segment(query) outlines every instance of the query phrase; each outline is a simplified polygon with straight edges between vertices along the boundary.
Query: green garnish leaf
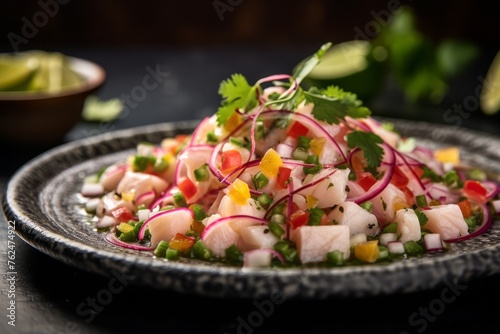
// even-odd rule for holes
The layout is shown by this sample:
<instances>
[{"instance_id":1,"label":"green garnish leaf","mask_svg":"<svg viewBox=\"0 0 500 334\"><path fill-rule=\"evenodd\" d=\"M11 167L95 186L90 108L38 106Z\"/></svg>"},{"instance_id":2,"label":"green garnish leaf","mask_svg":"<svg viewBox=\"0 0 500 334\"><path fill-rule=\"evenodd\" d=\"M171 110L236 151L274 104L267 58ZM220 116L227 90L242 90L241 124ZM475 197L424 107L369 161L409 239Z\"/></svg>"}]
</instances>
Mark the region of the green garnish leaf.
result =
<instances>
[{"instance_id":1,"label":"green garnish leaf","mask_svg":"<svg viewBox=\"0 0 500 334\"><path fill-rule=\"evenodd\" d=\"M110 99L106 100L102 100L96 96L92 95L86 98L82 112L82 116L83 120L91 122L109 122L114 120L120 115L124 108L125 104L121 99L115 98Z\"/></svg>"},{"instance_id":2,"label":"green garnish leaf","mask_svg":"<svg viewBox=\"0 0 500 334\"><path fill-rule=\"evenodd\" d=\"M366 107L362 105L362 101L357 99L357 94L346 92L337 86L332 85L323 90L320 90L315 87L310 88L309 91L304 92L306 101L315 104L312 113L317 120L324 121L330 124L337 124L347 116L354 118L363 118L371 115L371 111Z\"/></svg>"},{"instance_id":3,"label":"green garnish leaf","mask_svg":"<svg viewBox=\"0 0 500 334\"><path fill-rule=\"evenodd\" d=\"M256 106L257 102L257 93L258 86L250 86L245 77L241 74L235 73L228 79L221 82L218 93L224 98L217 112L217 121L219 125L225 124L238 108L239 109L248 110Z\"/></svg>"},{"instance_id":4,"label":"green garnish leaf","mask_svg":"<svg viewBox=\"0 0 500 334\"><path fill-rule=\"evenodd\" d=\"M383 149L379 144L383 144L383 140L377 135L373 133L369 132L357 131L353 131L347 135L347 140L349 148L353 148L357 147L363 151L367 164L368 168L374 169L380 166L382 159L383 153Z\"/></svg>"},{"instance_id":5,"label":"green garnish leaf","mask_svg":"<svg viewBox=\"0 0 500 334\"><path fill-rule=\"evenodd\" d=\"M314 69L328 49L333 45L329 42L322 45L319 50L307 59L299 66L296 68L292 74L298 84L300 84L303 79Z\"/></svg>"}]
</instances>

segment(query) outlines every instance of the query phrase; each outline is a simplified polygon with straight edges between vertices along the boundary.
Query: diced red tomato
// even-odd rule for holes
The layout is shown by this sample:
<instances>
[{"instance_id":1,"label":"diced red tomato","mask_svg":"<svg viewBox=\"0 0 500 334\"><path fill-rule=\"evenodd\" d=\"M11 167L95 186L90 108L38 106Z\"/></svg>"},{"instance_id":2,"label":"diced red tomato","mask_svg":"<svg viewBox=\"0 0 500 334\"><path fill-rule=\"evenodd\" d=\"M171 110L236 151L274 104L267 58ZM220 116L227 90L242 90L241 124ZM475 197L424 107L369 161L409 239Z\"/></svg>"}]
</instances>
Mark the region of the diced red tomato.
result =
<instances>
[{"instance_id":1,"label":"diced red tomato","mask_svg":"<svg viewBox=\"0 0 500 334\"><path fill-rule=\"evenodd\" d=\"M463 189L464 194L468 197L472 199L476 200L482 203L484 203L486 200L487 191L482 184L478 181L471 180L467 180L464 184Z\"/></svg>"},{"instance_id":2,"label":"diced red tomato","mask_svg":"<svg viewBox=\"0 0 500 334\"><path fill-rule=\"evenodd\" d=\"M412 166L412 168L418 178L420 179L424 173L424 170L419 166Z\"/></svg>"},{"instance_id":3,"label":"diced red tomato","mask_svg":"<svg viewBox=\"0 0 500 334\"><path fill-rule=\"evenodd\" d=\"M282 188L287 188L289 177L290 179L291 171L293 171L289 168L280 166L278 170L277 179L277 185Z\"/></svg>"},{"instance_id":4,"label":"diced red tomato","mask_svg":"<svg viewBox=\"0 0 500 334\"><path fill-rule=\"evenodd\" d=\"M405 187L402 188L402 190L405 196L405 199L408 205L411 206L413 205L415 201L415 197L413 193L409 188L405 186Z\"/></svg>"},{"instance_id":5,"label":"diced red tomato","mask_svg":"<svg viewBox=\"0 0 500 334\"><path fill-rule=\"evenodd\" d=\"M187 200L188 200L196 194L198 189L196 185L192 180L187 177L186 176L178 185L179 189Z\"/></svg>"},{"instance_id":6,"label":"diced red tomato","mask_svg":"<svg viewBox=\"0 0 500 334\"><path fill-rule=\"evenodd\" d=\"M297 139L299 136L306 136L309 130L308 129L308 128L299 122L295 121L290 128L287 133L288 137L289 136Z\"/></svg>"},{"instance_id":7,"label":"diced red tomato","mask_svg":"<svg viewBox=\"0 0 500 334\"><path fill-rule=\"evenodd\" d=\"M391 183L398 188L402 189L402 188L407 186L409 180L408 178L399 167L396 166L394 170L394 172L391 179Z\"/></svg>"},{"instance_id":8,"label":"diced red tomato","mask_svg":"<svg viewBox=\"0 0 500 334\"><path fill-rule=\"evenodd\" d=\"M184 252L190 249L194 245L195 239L192 237L187 236L180 233L176 233L176 235L170 240L169 244L169 248L177 250Z\"/></svg>"},{"instance_id":9,"label":"diced red tomato","mask_svg":"<svg viewBox=\"0 0 500 334\"><path fill-rule=\"evenodd\" d=\"M121 207L116 209L111 212L112 216L119 222L128 222L128 221L133 219L133 216L131 212L128 208L124 207Z\"/></svg>"},{"instance_id":10,"label":"diced red tomato","mask_svg":"<svg viewBox=\"0 0 500 334\"><path fill-rule=\"evenodd\" d=\"M220 171L225 174L230 172L242 165L242 158L240 152L237 150L227 150L222 153Z\"/></svg>"},{"instance_id":11,"label":"diced red tomato","mask_svg":"<svg viewBox=\"0 0 500 334\"><path fill-rule=\"evenodd\" d=\"M457 203L461 211L464 218L469 218L472 214L472 210L471 205L469 200L465 199Z\"/></svg>"},{"instance_id":12,"label":"diced red tomato","mask_svg":"<svg viewBox=\"0 0 500 334\"><path fill-rule=\"evenodd\" d=\"M358 173L356 179L358 184L366 191L368 191L377 181L373 175L369 172L360 172L362 173Z\"/></svg>"},{"instance_id":13,"label":"diced red tomato","mask_svg":"<svg viewBox=\"0 0 500 334\"><path fill-rule=\"evenodd\" d=\"M307 211L301 210L299 209L292 213L290 217L290 222L289 222L292 228L295 229L301 226L306 225L309 220L309 214Z\"/></svg>"}]
</instances>

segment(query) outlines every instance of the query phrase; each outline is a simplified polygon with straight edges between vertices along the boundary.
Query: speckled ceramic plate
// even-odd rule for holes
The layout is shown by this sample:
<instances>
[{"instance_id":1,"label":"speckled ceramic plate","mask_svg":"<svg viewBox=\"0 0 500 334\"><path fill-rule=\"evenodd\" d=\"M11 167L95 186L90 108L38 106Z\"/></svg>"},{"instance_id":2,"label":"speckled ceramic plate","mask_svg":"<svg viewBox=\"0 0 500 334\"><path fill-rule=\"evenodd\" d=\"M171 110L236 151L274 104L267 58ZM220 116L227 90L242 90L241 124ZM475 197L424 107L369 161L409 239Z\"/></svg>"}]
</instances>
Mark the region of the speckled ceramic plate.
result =
<instances>
[{"instance_id":1,"label":"speckled ceramic plate","mask_svg":"<svg viewBox=\"0 0 500 334\"><path fill-rule=\"evenodd\" d=\"M267 298L274 293L279 293L288 298L301 298L358 297L419 291L436 287L448 281L465 282L500 271L500 222L494 222L488 232L474 239L455 244L448 252L429 254L395 263L336 268L270 269L249 270L190 260L171 262L154 258L148 253L126 250L109 244L88 224L78 195L83 177L97 171L102 167L123 159L132 152L138 142L145 141L159 143L163 138L190 132L197 122L182 122L155 125L119 131L69 143L42 154L21 168L10 181L3 205L7 219L16 222L16 229L21 238L37 249L67 264L110 277L114 271L123 271L134 283L185 293L222 297ZM500 173L500 138L459 128L444 127L427 123L392 120L404 135L414 136L423 144L432 148L447 145L459 145L466 161L495 173Z\"/></svg>"}]
</instances>

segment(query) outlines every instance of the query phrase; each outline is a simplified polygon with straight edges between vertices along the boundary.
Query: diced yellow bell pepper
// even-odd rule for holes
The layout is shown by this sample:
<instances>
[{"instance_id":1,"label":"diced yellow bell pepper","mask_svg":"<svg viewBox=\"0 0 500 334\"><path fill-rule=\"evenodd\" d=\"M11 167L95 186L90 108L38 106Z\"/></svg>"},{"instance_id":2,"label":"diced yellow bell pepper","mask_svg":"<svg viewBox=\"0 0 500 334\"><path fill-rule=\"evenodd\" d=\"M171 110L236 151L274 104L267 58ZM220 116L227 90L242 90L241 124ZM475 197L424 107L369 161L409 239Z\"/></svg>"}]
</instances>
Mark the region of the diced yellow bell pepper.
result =
<instances>
[{"instance_id":1,"label":"diced yellow bell pepper","mask_svg":"<svg viewBox=\"0 0 500 334\"><path fill-rule=\"evenodd\" d=\"M123 233L127 233L133 230L134 228L134 227L126 223L122 222L117 227L118 230Z\"/></svg>"},{"instance_id":2,"label":"diced yellow bell pepper","mask_svg":"<svg viewBox=\"0 0 500 334\"><path fill-rule=\"evenodd\" d=\"M128 157L127 160L127 164L132 170L134 165L135 156L132 155Z\"/></svg>"},{"instance_id":3,"label":"diced yellow bell pepper","mask_svg":"<svg viewBox=\"0 0 500 334\"><path fill-rule=\"evenodd\" d=\"M121 199L125 201L131 202L133 201L135 197L135 193L132 191L128 192L122 192L121 195Z\"/></svg>"},{"instance_id":4,"label":"diced yellow bell pepper","mask_svg":"<svg viewBox=\"0 0 500 334\"><path fill-rule=\"evenodd\" d=\"M315 197L311 195L307 195L306 198L307 208L309 209L314 208L317 204L319 200Z\"/></svg>"},{"instance_id":5,"label":"diced yellow bell pepper","mask_svg":"<svg viewBox=\"0 0 500 334\"><path fill-rule=\"evenodd\" d=\"M455 164L459 163L460 159L460 152L458 147L448 147L446 148L438 149L434 151L434 155L435 159L443 163L451 163Z\"/></svg>"},{"instance_id":6,"label":"diced yellow bell pepper","mask_svg":"<svg viewBox=\"0 0 500 334\"><path fill-rule=\"evenodd\" d=\"M279 167L283 165L283 164L282 160L280 156L274 149L270 148L263 156L259 165L260 171L265 175L270 178L271 177L276 177L278 173L279 169Z\"/></svg>"},{"instance_id":7,"label":"diced yellow bell pepper","mask_svg":"<svg viewBox=\"0 0 500 334\"><path fill-rule=\"evenodd\" d=\"M310 147L311 151L319 157L322 154L326 140L326 138L324 137L318 137L320 138L315 138L311 139L310 143Z\"/></svg>"},{"instance_id":8,"label":"diced yellow bell pepper","mask_svg":"<svg viewBox=\"0 0 500 334\"><path fill-rule=\"evenodd\" d=\"M394 213L395 212L399 211L397 210L408 208L409 206L403 199L399 198L398 198L394 201L393 206Z\"/></svg>"},{"instance_id":9,"label":"diced yellow bell pepper","mask_svg":"<svg viewBox=\"0 0 500 334\"><path fill-rule=\"evenodd\" d=\"M228 190L227 194L236 204L241 205L245 205L248 203L248 199L251 197L249 188L248 184L241 180L237 178L228 188Z\"/></svg>"},{"instance_id":10,"label":"diced yellow bell pepper","mask_svg":"<svg viewBox=\"0 0 500 334\"><path fill-rule=\"evenodd\" d=\"M242 122L241 117L238 113L234 113L227 121L223 126L225 131L230 132L231 132L237 128L241 123Z\"/></svg>"},{"instance_id":11,"label":"diced yellow bell pepper","mask_svg":"<svg viewBox=\"0 0 500 334\"><path fill-rule=\"evenodd\" d=\"M355 247L354 245L354 257L365 262L372 263L376 261L379 257L380 254L378 246L378 240L370 240L372 241L367 241L356 245Z\"/></svg>"},{"instance_id":12,"label":"diced yellow bell pepper","mask_svg":"<svg viewBox=\"0 0 500 334\"><path fill-rule=\"evenodd\" d=\"M163 159L170 165L174 163L174 157L172 153L168 152L163 155Z\"/></svg>"}]
</instances>

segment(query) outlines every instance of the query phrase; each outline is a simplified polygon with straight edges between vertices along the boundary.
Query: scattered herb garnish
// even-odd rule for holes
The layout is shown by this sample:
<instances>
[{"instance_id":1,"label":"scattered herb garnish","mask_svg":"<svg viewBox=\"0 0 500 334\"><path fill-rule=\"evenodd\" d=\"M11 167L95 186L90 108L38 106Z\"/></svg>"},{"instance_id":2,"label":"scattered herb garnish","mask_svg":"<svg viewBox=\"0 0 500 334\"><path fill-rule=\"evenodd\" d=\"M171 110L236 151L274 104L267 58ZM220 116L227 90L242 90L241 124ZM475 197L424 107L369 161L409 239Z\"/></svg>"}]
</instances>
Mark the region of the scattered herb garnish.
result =
<instances>
[{"instance_id":1,"label":"scattered herb garnish","mask_svg":"<svg viewBox=\"0 0 500 334\"><path fill-rule=\"evenodd\" d=\"M296 89L291 91L288 95L273 95L263 106L281 109L294 110L303 101L314 104L312 114L316 120L333 124L338 124L346 121L346 117L357 118L364 118L370 116L371 112L354 93L347 92L337 86L333 85L323 89L312 87L306 92L300 87L300 83L320 61L325 52L331 47L332 43L325 43L318 51L297 67L292 76L289 83L280 83L285 87L290 88L293 83L297 85ZM221 105L217 112L217 121L219 125L224 124L238 110L243 113L257 106L258 102L258 93L263 90L259 82L252 86L242 74L233 74L229 79L222 81L218 92L223 98ZM357 147L363 151L369 168L374 169L381 165L383 149L379 144L383 143L382 139L374 133L357 130L348 135L348 143L350 148Z\"/></svg>"},{"instance_id":2,"label":"scattered herb garnish","mask_svg":"<svg viewBox=\"0 0 500 334\"><path fill-rule=\"evenodd\" d=\"M353 131L347 135L347 139L348 145L351 148L357 147L363 150L365 159L366 159L368 168L372 169L380 166L382 159L383 153L383 149L379 144L383 143L382 139L377 135L373 133L369 132L357 131Z\"/></svg>"}]
</instances>

